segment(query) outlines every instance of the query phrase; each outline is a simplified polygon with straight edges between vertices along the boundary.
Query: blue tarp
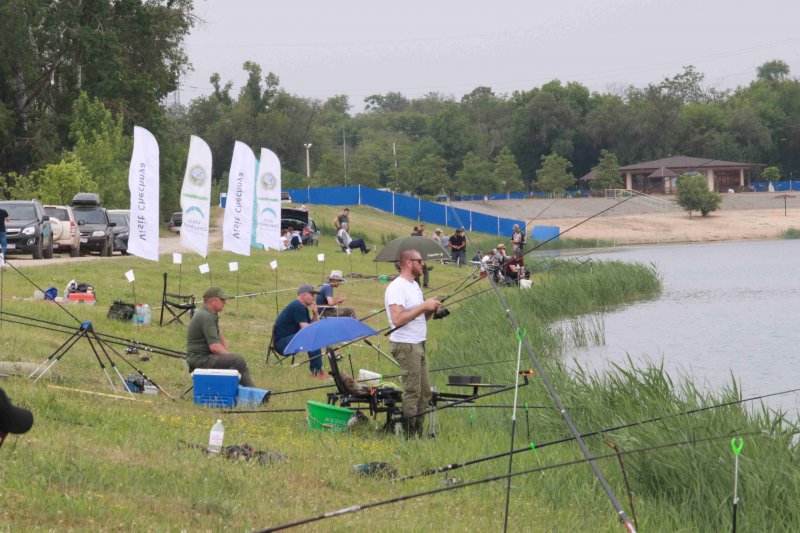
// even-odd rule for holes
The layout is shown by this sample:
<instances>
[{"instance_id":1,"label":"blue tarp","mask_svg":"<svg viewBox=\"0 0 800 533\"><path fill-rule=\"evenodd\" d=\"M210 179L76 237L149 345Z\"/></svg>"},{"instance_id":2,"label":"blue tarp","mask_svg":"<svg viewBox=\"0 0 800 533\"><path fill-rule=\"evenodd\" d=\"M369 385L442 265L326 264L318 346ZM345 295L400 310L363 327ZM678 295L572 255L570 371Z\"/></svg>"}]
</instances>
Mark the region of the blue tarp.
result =
<instances>
[{"instance_id":1,"label":"blue tarp","mask_svg":"<svg viewBox=\"0 0 800 533\"><path fill-rule=\"evenodd\" d=\"M531 240L541 241L545 241L554 240L559 238L560 231L560 227L556 226L535 226L531 232Z\"/></svg>"}]
</instances>

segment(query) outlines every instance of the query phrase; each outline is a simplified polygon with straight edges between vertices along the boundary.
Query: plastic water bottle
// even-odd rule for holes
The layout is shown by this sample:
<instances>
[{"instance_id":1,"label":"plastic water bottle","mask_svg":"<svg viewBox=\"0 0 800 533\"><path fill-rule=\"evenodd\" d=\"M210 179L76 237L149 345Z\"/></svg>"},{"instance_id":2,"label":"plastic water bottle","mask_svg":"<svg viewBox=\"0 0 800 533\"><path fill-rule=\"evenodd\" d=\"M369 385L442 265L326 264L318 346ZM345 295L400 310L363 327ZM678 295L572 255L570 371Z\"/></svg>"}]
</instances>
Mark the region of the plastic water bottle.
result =
<instances>
[{"instance_id":1,"label":"plastic water bottle","mask_svg":"<svg viewBox=\"0 0 800 533\"><path fill-rule=\"evenodd\" d=\"M134 314L133 320L136 324L143 325L150 325L152 321L152 314L150 306L147 304L140 304L136 306L135 316Z\"/></svg>"},{"instance_id":2,"label":"plastic water bottle","mask_svg":"<svg viewBox=\"0 0 800 533\"><path fill-rule=\"evenodd\" d=\"M219 418L212 428L210 432L209 443L209 453L219 453L222 447L224 438L224 427L221 420Z\"/></svg>"}]
</instances>

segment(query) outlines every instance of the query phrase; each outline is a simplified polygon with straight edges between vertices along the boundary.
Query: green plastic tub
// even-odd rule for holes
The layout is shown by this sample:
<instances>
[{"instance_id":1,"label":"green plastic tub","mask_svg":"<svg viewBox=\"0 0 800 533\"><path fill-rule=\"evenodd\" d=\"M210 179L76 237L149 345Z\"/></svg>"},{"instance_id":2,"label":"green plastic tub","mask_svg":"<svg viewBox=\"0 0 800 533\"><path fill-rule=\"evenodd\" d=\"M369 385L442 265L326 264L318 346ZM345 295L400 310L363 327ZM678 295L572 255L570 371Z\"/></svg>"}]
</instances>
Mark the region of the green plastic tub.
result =
<instances>
[{"instance_id":1,"label":"green plastic tub","mask_svg":"<svg viewBox=\"0 0 800 533\"><path fill-rule=\"evenodd\" d=\"M309 400L307 403L309 427L313 430L320 430L341 431L347 428L348 422L355 412L354 410L324 403Z\"/></svg>"}]
</instances>

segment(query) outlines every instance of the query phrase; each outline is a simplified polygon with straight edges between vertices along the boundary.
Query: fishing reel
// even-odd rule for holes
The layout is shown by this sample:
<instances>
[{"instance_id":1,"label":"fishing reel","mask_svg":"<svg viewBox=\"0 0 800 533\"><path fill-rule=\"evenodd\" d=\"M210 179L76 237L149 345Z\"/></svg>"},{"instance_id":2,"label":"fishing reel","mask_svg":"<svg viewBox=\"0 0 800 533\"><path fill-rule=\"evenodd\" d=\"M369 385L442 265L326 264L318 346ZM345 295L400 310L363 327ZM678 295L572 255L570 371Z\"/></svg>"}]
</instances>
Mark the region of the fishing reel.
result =
<instances>
[{"instance_id":1,"label":"fishing reel","mask_svg":"<svg viewBox=\"0 0 800 533\"><path fill-rule=\"evenodd\" d=\"M436 320L437 319L442 319L450 315L450 310L446 308L440 308L433 313L432 318L432 319Z\"/></svg>"}]
</instances>

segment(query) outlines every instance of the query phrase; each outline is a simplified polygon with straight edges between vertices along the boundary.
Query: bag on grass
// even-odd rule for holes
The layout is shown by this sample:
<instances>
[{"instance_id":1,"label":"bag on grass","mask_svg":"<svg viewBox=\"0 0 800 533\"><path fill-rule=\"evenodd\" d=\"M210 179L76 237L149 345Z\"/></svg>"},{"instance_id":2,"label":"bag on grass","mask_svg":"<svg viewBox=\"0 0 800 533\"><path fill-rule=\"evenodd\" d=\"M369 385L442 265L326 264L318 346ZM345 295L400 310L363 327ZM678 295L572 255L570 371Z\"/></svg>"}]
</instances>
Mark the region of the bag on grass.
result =
<instances>
[{"instance_id":1,"label":"bag on grass","mask_svg":"<svg viewBox=\"0 0 800 533\"><path fill-rule=\"evenodd\" d=\"M131 321L135 313L135 308L133 304L126 303L120 300L116 300L111 306L107 314L107 318L127 322Z\"/></svg>"}]
</instances>

